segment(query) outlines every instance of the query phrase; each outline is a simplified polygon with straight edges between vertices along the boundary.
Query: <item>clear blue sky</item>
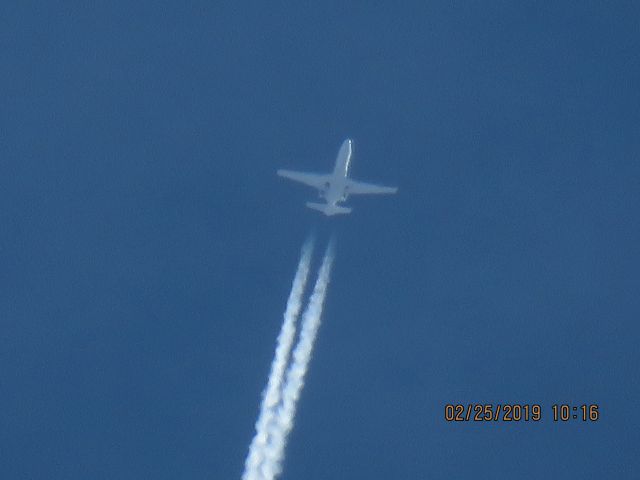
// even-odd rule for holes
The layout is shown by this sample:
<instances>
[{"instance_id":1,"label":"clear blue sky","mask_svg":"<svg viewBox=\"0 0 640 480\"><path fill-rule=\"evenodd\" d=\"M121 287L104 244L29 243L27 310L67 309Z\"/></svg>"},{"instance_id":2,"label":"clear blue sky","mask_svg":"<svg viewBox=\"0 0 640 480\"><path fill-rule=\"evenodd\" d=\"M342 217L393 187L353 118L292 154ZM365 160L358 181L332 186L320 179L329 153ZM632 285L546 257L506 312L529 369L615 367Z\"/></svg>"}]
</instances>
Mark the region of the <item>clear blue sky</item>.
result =
<instances>
[{"instance_id":1,"label":"clear blue sky","mask_svg":"<svg viewBox=\"0 0 640 480\"><path fill-rule=\"evenodd\" d=\"M0 222L0 479L239 479L301 244L313 228L321 245L335 232L338 252L320 334L287 456L283 479L640 478L639 350L640 190L640 6L634 1L482 2L294 2L51 2L6 2L0 8ZM328 220L303 207L315 194L276 177L275 169L329 170L342 139L354 138L353 176L401 187L394 198L353 199L351 216ZM544 419L537 423L446 423L443 405L458 402L542 404ZM598 423L552 422L552 403L600 404Z\"/></svg>"}]
</instances>

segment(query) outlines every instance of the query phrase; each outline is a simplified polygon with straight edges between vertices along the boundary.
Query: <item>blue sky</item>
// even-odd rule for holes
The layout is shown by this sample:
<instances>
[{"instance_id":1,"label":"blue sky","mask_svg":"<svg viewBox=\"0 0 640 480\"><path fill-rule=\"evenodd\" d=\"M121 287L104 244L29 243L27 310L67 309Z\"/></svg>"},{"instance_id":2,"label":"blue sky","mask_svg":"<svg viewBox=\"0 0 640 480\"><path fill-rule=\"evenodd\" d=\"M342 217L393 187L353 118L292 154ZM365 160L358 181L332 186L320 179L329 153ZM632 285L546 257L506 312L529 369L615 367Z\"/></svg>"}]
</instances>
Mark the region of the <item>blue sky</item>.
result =
<instances>
[{"instance_id":1,"label":"blue sky","mask_svg":"<svg viewBox=\"0 0 640 480\"><path fill-rule=\"evenodd\" d=\"M638 338L640 243L640 116L639 5L633 2L514 2L298 3L118 2L28 2L0 7L1 52L0 229L0 477L14 479L240 478L301 243L314 230L321 248L335 232L337 256L320 334L281 478L638 478ZM353 177L401 187L396 197L349 200L355 211L345 218L326 219L303 207L315 194L276 177L277 167L320 171L331 168L341 140L354 138ZM445 403L540 403L544 417L539 423L445 423ZM552 422L551 404L600 404L601 418L597 423Z\"/></svg>"}]
</instances>

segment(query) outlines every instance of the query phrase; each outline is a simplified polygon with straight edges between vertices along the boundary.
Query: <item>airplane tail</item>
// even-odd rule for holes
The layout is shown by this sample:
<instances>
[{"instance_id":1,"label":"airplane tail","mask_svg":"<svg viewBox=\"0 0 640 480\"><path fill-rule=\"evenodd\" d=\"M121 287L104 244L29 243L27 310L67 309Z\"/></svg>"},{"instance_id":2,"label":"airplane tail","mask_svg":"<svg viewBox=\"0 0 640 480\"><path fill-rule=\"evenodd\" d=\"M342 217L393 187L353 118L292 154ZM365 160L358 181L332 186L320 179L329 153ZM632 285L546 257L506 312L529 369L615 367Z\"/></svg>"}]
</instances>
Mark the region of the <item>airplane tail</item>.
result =
<instances>
[{"instance_id":1,"label":"airplane tail","mask_svg":"<svg viewBox=\"0 0 640 480\"><path fill-rule=\"evenodd\" d=\"M351 212L352 208L335 205L326 204L310 202L307 202L306 205L309 208L319 211L323 213L327 216L330 216L338 214L347 214Z\"/></svg>"}]
</instances>

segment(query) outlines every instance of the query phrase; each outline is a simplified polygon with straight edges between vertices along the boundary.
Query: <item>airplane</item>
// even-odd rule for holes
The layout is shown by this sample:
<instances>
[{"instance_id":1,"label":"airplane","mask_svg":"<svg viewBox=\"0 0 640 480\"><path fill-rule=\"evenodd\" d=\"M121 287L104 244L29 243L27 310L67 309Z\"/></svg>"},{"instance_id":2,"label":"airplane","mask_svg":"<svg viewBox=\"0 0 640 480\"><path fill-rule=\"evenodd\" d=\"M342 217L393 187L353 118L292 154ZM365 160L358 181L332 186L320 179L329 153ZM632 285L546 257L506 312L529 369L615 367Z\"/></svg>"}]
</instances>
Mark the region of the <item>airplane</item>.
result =
<instances>
[{"instance_id":1,"label":"airplane","mask_svg":"<svg viewBox=\"0 0 640 480\"><path fill-rule=\"evenodd\" d=\"M397 191L396 187L381 186L352 180L348 177L353 148L353 143L351 139L346 139L340 147L333 172L328 174L305 173L282 169L276 170L279 176L293 180L318 189L319 196L327 203L306 202L307 207L321 212L327 216L350 213L352 208L338 205L343 202L351 195L364 194L393 194Z\"/></svg>"}]
</instances>

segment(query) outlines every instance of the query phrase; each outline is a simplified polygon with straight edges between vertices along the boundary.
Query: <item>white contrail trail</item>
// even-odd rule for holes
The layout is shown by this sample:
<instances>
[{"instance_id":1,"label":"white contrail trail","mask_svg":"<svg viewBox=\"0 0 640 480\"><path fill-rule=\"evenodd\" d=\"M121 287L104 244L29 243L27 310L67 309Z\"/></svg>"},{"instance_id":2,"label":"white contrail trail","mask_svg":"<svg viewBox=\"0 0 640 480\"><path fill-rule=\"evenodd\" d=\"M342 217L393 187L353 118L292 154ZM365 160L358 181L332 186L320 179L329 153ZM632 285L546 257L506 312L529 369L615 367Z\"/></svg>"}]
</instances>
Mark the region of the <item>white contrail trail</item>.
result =
<instances>
[{"instance_id":1,"label":"white contrail trail","mask_svg":"<svg viewBox=\"0 0 640 480\"><path fill-rule=\"evenodd\" d=\"M269 429L268 445L265 451L266 456L259 470L262 479L272 480L282 471L282 463L288 435L292 428L298 400L304 383L304 378L307 371L318 329L320 325L322 311L334 256L334 241L332 238L326 250L324 257L313 292L303 316L300 337L292 355L291 363L287 371L286 380L282 393L282 400L274 420Z\"/></svg>"},{"instance_id":2,"label":"white contrail trail","mask_svg":"<svg viewBox=\"0 0 640 480\"><path fill-rule=\"evenodd\" d=\"M245 465L245 470L242 476L243 480L261 480L260 466L265 459L265 452L268 446L268 432L270 424L274 421L281 394L282 385L296 331L295 324L301 309L302 300L307 282L314 241L313 237L309 237L303 246L300 259L285 310L283 323L277 341L277 345L274 358L272 362L267 385L264 391L258 419L256 423L256 433L251 443Z\"/></svg>"}]
</instances>

